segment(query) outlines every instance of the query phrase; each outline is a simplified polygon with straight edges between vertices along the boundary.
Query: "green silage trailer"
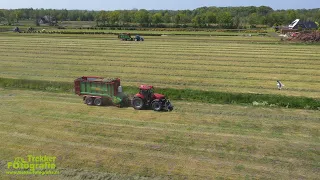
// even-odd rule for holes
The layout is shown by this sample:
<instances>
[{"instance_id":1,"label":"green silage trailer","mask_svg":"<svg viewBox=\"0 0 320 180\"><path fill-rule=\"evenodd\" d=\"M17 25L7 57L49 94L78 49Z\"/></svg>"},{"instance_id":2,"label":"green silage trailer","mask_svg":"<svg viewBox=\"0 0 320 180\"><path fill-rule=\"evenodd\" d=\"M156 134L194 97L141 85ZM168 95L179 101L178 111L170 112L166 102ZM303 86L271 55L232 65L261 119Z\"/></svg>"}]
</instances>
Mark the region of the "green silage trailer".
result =
<instances>
[{"instance_id":1,"label":"green silage trailer","mask_svg":"<svg viewBox=\"0 0 320 180\"><path fill-rule=\"evenodd\" d=\"M120 79L118 78L111 78L113 79L94 76L84 76L78 78L74 80L74 84L75 94L76 94L83 97L83 100L85 104L90 105L94 105L98 106L105 105L114 105L120 107L126 105L128 100L127 96L122 92L122 88L120 84Z\"/></svg>"}]
</instances>

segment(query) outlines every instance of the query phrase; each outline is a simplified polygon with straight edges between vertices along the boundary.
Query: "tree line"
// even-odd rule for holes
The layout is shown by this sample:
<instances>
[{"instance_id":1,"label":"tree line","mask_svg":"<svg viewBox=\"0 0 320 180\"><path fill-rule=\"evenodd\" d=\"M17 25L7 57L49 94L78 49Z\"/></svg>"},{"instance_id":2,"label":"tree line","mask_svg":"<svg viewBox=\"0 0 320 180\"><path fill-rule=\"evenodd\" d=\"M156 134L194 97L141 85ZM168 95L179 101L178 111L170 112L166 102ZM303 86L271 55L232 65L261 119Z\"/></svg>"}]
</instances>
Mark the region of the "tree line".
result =
<instances>
[{"instance_id":1,"label":"tree line","mask_svg":"<svg viewBox=\"0 0 320 180\"><path fill-rule=\"evenodd\" d=\"M234 28L243 28L249 26L253 27L257 25L264 25L268 26L281 25L286 25L292 22L293 20L298 19L320 22L320 8L316 9L304 9L274 10L270 7L266 6L254 7L256 6L250 6L246 7L203 7L192 10L148 10L142 9L106 11L71 10L63 9L34 9L30 8L22 9L0 9L0 22L5 23L9 25L20 20L36 20L44 16L50 16L58 22L65 21L95 21L98 26L126 26L134 24L145 27L158 27L179 26L207 27Z\"/></svg>"}]
</instances>

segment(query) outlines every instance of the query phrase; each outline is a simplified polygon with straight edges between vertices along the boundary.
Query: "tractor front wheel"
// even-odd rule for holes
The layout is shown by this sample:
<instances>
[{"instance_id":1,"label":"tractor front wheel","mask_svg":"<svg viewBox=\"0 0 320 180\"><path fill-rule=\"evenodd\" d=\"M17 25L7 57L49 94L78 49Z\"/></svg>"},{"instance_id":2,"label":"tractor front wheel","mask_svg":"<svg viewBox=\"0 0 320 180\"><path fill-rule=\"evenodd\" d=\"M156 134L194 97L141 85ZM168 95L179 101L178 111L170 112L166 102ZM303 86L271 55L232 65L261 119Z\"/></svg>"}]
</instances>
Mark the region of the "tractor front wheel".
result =
<instances>
[{"instance_id":1,"label":"tractor front wheel","mask_svg":"<svg viewBox=\"0 0 320 180\"><path fill-rule=\"evenodd\" d=\"M156 101L152 102L152 109L155 111L161 111L162 109L162 103L159 101Z\"/></svg>"},{"instance_id":2,"label":"tractor front wheel","mask_svg":"<svg viewBox=\"0 0 320 180\"><path fill-rule=\"evenodd\" d=\"M134 99L133 97L132 104L133 108L137 110L141 110L143 108L144 104L143 100L141 98L135 97Z\"/></svg>"}]
</instances>

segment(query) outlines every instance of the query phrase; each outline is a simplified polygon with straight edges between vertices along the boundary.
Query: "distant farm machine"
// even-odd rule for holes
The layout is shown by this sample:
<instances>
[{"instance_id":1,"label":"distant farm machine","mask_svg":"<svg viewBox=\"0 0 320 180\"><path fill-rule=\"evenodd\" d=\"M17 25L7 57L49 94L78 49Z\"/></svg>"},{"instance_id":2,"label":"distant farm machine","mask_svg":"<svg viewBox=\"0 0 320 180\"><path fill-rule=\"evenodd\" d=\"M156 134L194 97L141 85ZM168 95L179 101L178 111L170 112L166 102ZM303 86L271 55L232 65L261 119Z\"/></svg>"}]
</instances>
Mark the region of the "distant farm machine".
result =
<instances>
[{"instance_id":1,"label":"distant farm machine","mask_svg":"<svg viewBox=\"0 0 320 180\"><path fill-rule=\"evenodd\" d=\"M167 99L163 94L154 93L154 89L153 86L145 85L140 85L138 93L134 95L133 99L129 99L128 95L122 92L122 87L120 84L120 78L109 79L101 77L91 76L83 76L85 77L80 77L74 80L74 87L76 95L82 96L85 104L90 105L102 106L103 105L114 105L120 107L132 106L136 110L148 109L152 109L155 111L161 111L163 110L168 111L172 111L173 107L169 99Z\"/></svg>"},{"instance_id":2,"label":"distant farm machine","mask_svg":"<svg viewBox=\"0 0 320 180\"><path fill-rule=\"evenodd\" d=\"M118 39L121 39L123 41L144 41L144 38L139 35L137 35L133 38L132 38L130 33L123 33L118 35Z\"/></svg>"}]
</instances>

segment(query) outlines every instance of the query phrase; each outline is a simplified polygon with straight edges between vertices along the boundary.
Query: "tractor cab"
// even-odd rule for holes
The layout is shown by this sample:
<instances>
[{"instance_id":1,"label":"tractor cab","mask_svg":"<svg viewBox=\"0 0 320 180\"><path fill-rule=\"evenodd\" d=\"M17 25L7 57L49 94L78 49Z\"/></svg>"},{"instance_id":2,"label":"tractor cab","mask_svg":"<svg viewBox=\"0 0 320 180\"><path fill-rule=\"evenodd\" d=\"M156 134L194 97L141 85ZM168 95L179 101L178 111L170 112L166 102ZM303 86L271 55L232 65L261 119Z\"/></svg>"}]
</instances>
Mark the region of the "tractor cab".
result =
<instances>
[{"instance_id":1,"label":"tractor cab","mask_svg":"<svg viewBox=\"0 0 320 180\"><path fill-rule=\"evenodd\" d=\"M147 100L147 101L151 101L155 99L165 99L165 96L161 94L155 93L154 92L154 88L153 86L145 85L140 85L139 89L140 91L139 90L139 95L137 94L139 96Z\"/></svg>"},{"instance_id":2,"label":"tractor cab","mask_svg":"<svg viewBox=\"0 0 320 180\"><path fill-rule=\"evenodd\" d=\"M139 93L137 93L134 97L132 101L132 105L135 109L139 110L145 108L151 107L156 111L160 111L164 109L168 111L169 111L173 110L173 106L171 104L169 100L167 100L165 96L161 94L155 93L154 92L154 87L149 85L140 85L139 88Z\"/></svg>"},{"instance_id":3,"label":"tractor cab","mask_svg":"<svg viewBox=\"0 0 320 180\"><path fill-rule=\"evenodd\" d=\"M139 90L139 94L136 95L138 96L148 101L148 102L153 99L154 94L154 90L153 86L144 85L140 85Z\"/></svg>"}]
</instances>

